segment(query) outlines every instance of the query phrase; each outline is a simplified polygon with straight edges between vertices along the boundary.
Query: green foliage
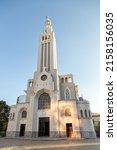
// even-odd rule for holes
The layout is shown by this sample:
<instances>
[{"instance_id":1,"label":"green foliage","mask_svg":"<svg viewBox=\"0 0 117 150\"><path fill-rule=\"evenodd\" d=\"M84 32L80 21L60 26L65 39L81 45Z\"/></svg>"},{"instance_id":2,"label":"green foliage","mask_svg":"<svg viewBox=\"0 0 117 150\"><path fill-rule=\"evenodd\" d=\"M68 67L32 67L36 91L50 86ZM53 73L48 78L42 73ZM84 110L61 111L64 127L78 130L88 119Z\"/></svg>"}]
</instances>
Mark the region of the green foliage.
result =
<instances>
[{"instance_id":1,"label":"green foliage","mask_svg":"<svg viewBox=\"0 0 117 150\"><path fill-rule=\"evenodd\" d=\"M6 135L5 134L5 133L7 129L8 119L10 108L6 103L5 101L1 100L0 101L0 136Z\"/></svg>"}]
</instances>

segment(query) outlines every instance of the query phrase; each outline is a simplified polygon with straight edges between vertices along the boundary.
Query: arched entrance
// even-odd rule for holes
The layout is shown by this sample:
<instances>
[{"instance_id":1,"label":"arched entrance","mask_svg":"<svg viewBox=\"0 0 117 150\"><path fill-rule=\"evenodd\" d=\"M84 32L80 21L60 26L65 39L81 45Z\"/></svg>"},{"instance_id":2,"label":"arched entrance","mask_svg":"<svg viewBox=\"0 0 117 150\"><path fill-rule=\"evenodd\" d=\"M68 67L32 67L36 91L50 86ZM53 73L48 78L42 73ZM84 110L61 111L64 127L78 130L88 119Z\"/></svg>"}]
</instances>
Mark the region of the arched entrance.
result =
<instances>
[{"instance_id":1,"label":"arched entrance","mask_svg":"<svg viewBox=\"0 0 117 150\"><path fill-rule=\"evenodd\" d=\"M43 117L39 117L38 126L38 136L49 136L50 128L50 118L48 117L41 116ZM38 99L38 110L47 110L51 108L51 99L48 93L44 92L41 94L40 95Z\"/></svg>"}]
</instances>

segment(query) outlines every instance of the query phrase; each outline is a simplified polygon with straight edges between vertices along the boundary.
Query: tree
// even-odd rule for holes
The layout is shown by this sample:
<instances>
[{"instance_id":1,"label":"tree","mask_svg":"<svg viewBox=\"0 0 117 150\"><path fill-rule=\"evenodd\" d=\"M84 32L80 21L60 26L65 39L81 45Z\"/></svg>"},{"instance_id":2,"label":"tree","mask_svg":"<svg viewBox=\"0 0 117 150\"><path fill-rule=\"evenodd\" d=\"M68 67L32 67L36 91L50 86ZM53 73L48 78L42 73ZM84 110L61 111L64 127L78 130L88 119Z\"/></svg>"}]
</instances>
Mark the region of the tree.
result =
<instances>
[{"instance_id":1,"label":"tree","mask_svg":"<svg viewBox=\"0 0 117 150\"><path fill-rule=\"evenodd\" d=\"M8 120L8 119L10 108L6 103L5 101L1 100L0 101L0 136L5 136L7 128Z\"/></svg>"}]
</instances>

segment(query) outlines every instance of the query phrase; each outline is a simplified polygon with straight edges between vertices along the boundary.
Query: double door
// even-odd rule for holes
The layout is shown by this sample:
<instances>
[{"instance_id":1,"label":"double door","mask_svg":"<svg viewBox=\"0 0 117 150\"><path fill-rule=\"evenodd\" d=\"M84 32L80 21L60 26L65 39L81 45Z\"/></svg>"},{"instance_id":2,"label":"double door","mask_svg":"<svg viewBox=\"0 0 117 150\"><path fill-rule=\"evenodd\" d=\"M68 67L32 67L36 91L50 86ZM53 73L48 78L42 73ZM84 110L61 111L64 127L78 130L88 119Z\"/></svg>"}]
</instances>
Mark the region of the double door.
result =
<instances>
[{"instance_id":1,"label":"double door","mask_svg":"<svg viewBox=\"0 0 117 150\"><path fill-rule=\"evenodd\" d=\"M39 120L39 125L38 136L49 136L49 117L40 117Z\"/></svg>"}]
</instances>

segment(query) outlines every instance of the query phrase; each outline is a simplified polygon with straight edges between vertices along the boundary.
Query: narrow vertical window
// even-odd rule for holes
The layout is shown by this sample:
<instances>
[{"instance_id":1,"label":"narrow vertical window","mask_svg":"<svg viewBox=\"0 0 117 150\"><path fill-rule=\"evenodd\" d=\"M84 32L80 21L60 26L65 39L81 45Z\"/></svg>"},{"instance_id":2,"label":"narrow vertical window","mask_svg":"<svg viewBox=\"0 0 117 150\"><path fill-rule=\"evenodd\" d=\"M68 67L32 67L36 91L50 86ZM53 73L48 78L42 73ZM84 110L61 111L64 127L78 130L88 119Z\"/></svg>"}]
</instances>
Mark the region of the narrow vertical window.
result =
<instances>
[{"instance_id":1,"label":"narrow vertical window","mask_svg":"<svg viewBox=\"0 0 117 150\"><path fill-rule=\"evenodd\" d=\"M68 78L66 76L65 80L66 84L68 82Z\"/></svg>"},{"instance_id":2,"label":"narrow vertical window","mask_svg":"<svg viewBox=\"0 0 117 150\"><path fill-rule=\"evenodd\" d=\"M71 99L71 94L69 89L67 88L66 87L65 94L65 99Z\"/></svg>"},{"instance_id":3,"label":"narrow vertical window","mask_svg":"<svg viewBox=\"0 0 117 150\"><path fill-rule=\"evenodd\" d=\"M44 36L42 36L42 42L44 40Z\"/></svg>"},{"instance_id":4,"label":"narrow vertical window","mask_svg":"<svg viewBox=\"0 0 117 150\"><path fill-rule=\"evenodd\" d=\"M45 36L45 40L47 40L47 36Z\"/></svg>"},{"instance_id":5,"label":"narrow vertical window","mask_svg":"<svg viewBox=\"0 0 117 150\"><path fill-rule=\"evenodd\" d=\"M68 82L71 83L72 82L72 78L70 77L69 76Z\"/></svg>"},{"instance_id":6,"label":"narrow vertical window","mask_svg":"<svg viewBox=\"0 0 117 150\"><path fill-rule=\"evenodd\" d=\"M16 113L13 113L12 120L14 120L15 114Z\"/></svg>"},{"instance_id":7,"label":"narrow vertical window","mask_svg":"<svg viewBox=\"0 0 117 150\"><path fill-rule=\"evenodd\" d=\"M41 46L41 70L42 72L43 64L43 43Z\"/></svg>"},{"instance_id":8,"label":"narrow vertical window","mask_svg":"<svg viewBox=\"0 0 117 150\"><path fill-rule=\"evenodd\" d=\"M9 119L12 120L12 113L10 113L10 115Z\"/></svg>"},{"instance_id":9,"label":"narrow vertical window","mask_svg":"<svg viewBox=\"0 0 117 150\"><path fill-rule=\"evenodd\" d=\"M81 109L80 112L81 118L85 117L83 115L83 111Z\"/></svg>"},{"instance_id":10,"label":"narrow vertical window","mask_svg":"<svg viewBox=\"0 0 117 150\"><path fill-rule=\"evenodd\" d=\"M48 72L50 69L50 42L48 42Z\"/></svg>"},{"instance_id":11,"label":"narrow vertical window","mask_svg":"<svg viewBox=\"0 0 117 150\"><path fill-rule=\"evenodd\" d=\"M85 108L85 117L87 118L88 117L87 114L87 110Z\"/></svg>"},{"instance_id":12,"label":"narrow vertical window","mask_svg":"<svg viewBox=\"0 0 117 150\"><path fill-rule=\"evenodd\" d=\"M61 82L64 83L64 78L61 78Z\"/></svg>"},{"instance_id":13,"label":"narrow vertical window","mask_svg":"<svg viewBox=\"0 0 117 150\"><path fill-rule=\"evenodd\" d=\"M48 39L50 39L50 35L48 35Z\"/></svg>"},{"instance_id":14,"label":"narrow vertical window","mask_svg":"<svg viewBox=\"0 0 117 150\"><path fill-rule=\"evenodd\" d=\"M20 117L25 118L27 117L27 112L24 110L22 113L22 116Z\"/></svg>"},{"instance_id":15,"label":"narrow vertical window","mask_svg":"<svg viewBox=\"0 0 117 150\"><path fill-rule=\"evenodd\" d=\"M45 68L46 66L46 59L47 47L47 43L45 43L45 50L44 63Z\"/></svg>"},{"instance_id":16,"label":"narrow vertical window","mask_svg":"<svg viewBox=\"0 0 117 150\"><path fill-rule=\"evenodd\" d=\"M33 86L33 82L31 80L29 83L29 87L32 87Z\"/></svg>"}]
</instances>

